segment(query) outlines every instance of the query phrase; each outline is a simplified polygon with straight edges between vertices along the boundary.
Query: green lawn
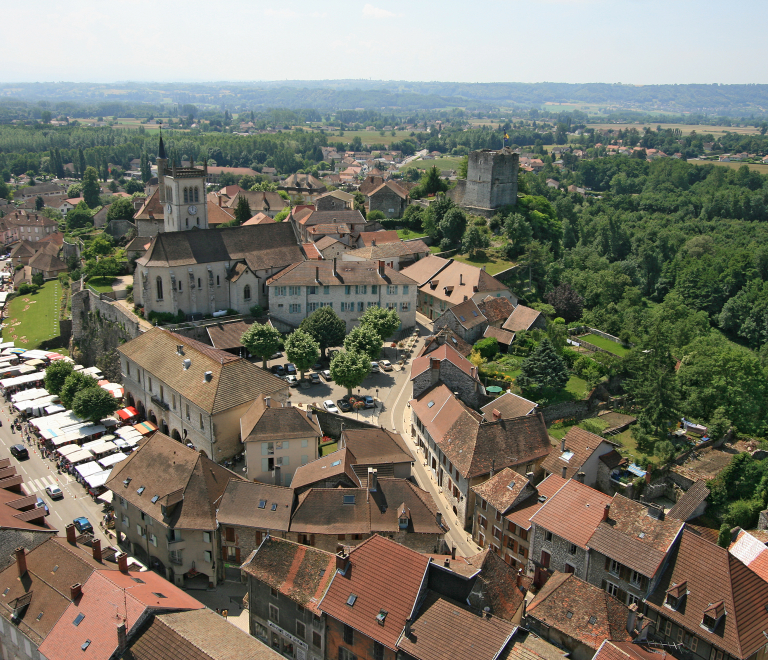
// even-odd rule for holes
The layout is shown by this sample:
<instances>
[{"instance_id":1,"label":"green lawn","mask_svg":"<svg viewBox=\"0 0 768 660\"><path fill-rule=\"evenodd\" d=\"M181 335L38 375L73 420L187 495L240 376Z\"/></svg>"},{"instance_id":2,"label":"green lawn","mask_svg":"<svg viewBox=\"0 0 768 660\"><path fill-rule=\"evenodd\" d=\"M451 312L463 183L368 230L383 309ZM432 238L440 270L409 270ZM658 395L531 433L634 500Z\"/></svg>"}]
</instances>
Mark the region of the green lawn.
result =
<instances>
[{"instance_id":1,"label":"green lawn","mask_svg":"<svg viewBox=\"0 0 768 660\"><path fill-rule=\"evenodd\" d=\"M551 395L545 399L538 400L539 405L550 405L566 401L580 400L585 398L589 390L587 383L582 379L572 374L564 389Z\"/></svg>"},{"instance_id":2,"label":"green lawn","mask_svg":"<svg viewBox=\"0 0 768 660\"><path fill-rule=\"evenodd\" d=\"M112 285L116 280L112 277L94 277L88 280L87 285L91 287L95 290L100 293L105 293L113 291Z\"/></svg>"},{"instance_id":3,"label":"green lawn","mask_svg":"<svg viewBox=\"0 0 768 660\"><path fill-rule=\"evenodd\" d=\"M3 331L3 341L15 341L18 348L37 349L42 342L59 336L59 304L61 292L61 286L57 279L46 283L36 294L15 297L9 304L7 308L7 317Z\"/></svg>"},{"instance_id":4,"label":"green lawn","mask_svg":"<svg viewBox=\"0 0 768 660\"><path fill-rule=\"evenodd\" d=\"M397 230L397 234L400 239L405 240L409 240L426 237L427 234L414 231L406 228L407 229L403 229Z\"/></svg>"},{"instance_id":5,"label":"green lawn","mask_svg":"<svg viewBox=\"0 0 768 660\"><path fill-rule=\"evenodd\" d=\"M591 333L583 338L588 342L613 354L622 357L628 353L630 349L626 348L620 344Z\"/></svg>"},{"instance_id":6,"label":"green lawn","mask_svg":"<svg viewBox=\"0 0 768 660\"><path fill-rule=\"evenodd\" d=\"M405 167L412 167L425 170L435 166L441 171L452 170L458 170L460 164L463 158L459 157L442 157L444 158L439 158L427 160L418 159L409 163Z\"/></svg>"},{"instance_id":7,"label":"green lawn","mask_svg":"<svg viewBox=\"0 0 768 660\"><path fill-rule=\"evenodd\" d=\"M334 452L338 449L338 443L329 443L320 447L320 456L322 457Z\"/></svg>"},{"instance_id":8,"label":"green lawn","mask_svg":"<svg viewBox=\"0 0 768 660\"><path fill-rule=\"evenodd\" d=\"M577 424L564 424L552 425L549 430L549 434L554 438L558 440L562 439L573 426L577 426L586 430L593 432L592 428L587 428L596 426L603 430L608 426L608 422L604 422L598 417L596 418L590 418L583 420Z\"/></svg>"},{"instance_id":9,"label":"green lawn","mask_svg":"<svg viewBox=\"0 0 768 660\"><path fill-rule=\"evenodd\" d=\"M511 267L516 264L494 254L479 250L474 257L470 259L467 255L454 255L452 258L456 261L458 261L479 267L485 266L487 274L494 275Z\"/></svg>"}]
</instances>

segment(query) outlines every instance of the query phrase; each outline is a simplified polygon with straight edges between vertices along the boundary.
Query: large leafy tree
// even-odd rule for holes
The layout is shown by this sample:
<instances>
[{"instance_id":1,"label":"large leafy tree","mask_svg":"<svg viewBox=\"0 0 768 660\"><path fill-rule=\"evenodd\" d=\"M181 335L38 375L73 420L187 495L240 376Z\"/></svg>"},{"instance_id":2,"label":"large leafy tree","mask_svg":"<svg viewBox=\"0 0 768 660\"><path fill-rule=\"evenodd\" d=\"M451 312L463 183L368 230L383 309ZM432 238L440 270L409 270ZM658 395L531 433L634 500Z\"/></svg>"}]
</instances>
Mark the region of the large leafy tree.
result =
<instances>
[{"instance_id":1,"label":"large leafy tree","mask_svg":"<svg viewBox=\"0 0 768 660\"><path fill-rule=\"evenodd\" d=\"M401 322L396 310L392 309L387 309L376 306L367 309L359 319L359 325L371 325L383 341L392 335L400 326Z\"/></svg>"},{"instance_id":2,"label":"large leafy tree","mask_svg":"<svg viewBox=\"0 0 768 660\"><path fill-rule=\"evenodd\" d=\"M67 227L71 230L85 227L92 223L92 213L85 201L80 201L76 207L68 212L66 218Z\"/></svg>"},{"instance_id":3,"label":"large leafy tree","mask_svg":"<svg viewBox=\"0 0 768 660\"><path fill-rule=\"evenodd\" d=\"M443 238L453 244L459 243L466 229L467 223L467 217L463 210L457 207L453 207L447 212L440 223L439 227Z\"/></svg>"},{"instance_id":4,"label":"large leafy tree","mask_svg":"<svg viewBox=\"0 0 768 660\"><path fill-rule=\"evenodd\" d=\"M338 316L331 306L325 306L316 310L302 321L300 325L300 329L310 334L318 343L325 358L327 348L343 345L346 334L346 322Z\"/></svg>"},{"instance_id":5,"label":"large leafy tree","mask_svg":"<svg viewBox=\"0 0 768 660\"><path fill-rule=\"evenodd\" d=\"M300 372L301 379L303 379L305 371L315 363L320 356L320 347L317 341L308 333L300 329L297 329L289 335L285 342L286 353L289 360L293 363Z\"/></svg>"},{"instance_id":6,"label":"large leafy tree","mask_svg":"<svg viewBox=\"0 0 768 660\"><path fill-rule=\"evenodd\" d=\"M333 380L340 385L347 388L347 394L352 395L352 389L360 385L370 371L370 361L367 355L360 353L355 353L347 351L341 351L335 354L330 364L330 370Z\"/></svg>"},{"instance_id":7,"label":"large leafy tree","mask_svg":"<svg viewBox=\"0 0 768 660\"><path fill-rule=\"evenodd\" d=\"M356 326L344 340L344 346L347 351L355 353L361 353L367 355L371 360L375 360L379 356L383 343L382 339L373 326L364 324Z\"/></svg>"},{"instance_id":8,"label":"large leafy tree","mask_svg":"<svg viewBox=\"0 0 768 660\"><path fill-rule=\"evenodd\" d=\"M66 408L71 409L75 398L78 392L88 388L98 388L98 383L92 376L78 372L74 372L67 376L59 393L62 403Z\"/></svg>"},{"instance_id":9,"label":"large leafy tree","mask_svg":"<svg viewBox=\"0 0 768 660\"><path fill-rule=\"evenodd\" d=\"M94 208L99 205L99 198L101 190L98 178L98 171L93 167L89 166L85 170L82 181L82 194L86 205L90 208Z\"/></svg>"},{"instance_id":10,"label":"large leafy tree","mask_svg":"<svg viewBox=\"0 0 768 660\"><path fill-rule=\"evenodd\" d=\"M119 198L109 205L107 212L107 220L119 219L126 220L130 220L134 217L135 210L131 199L125 198Z\"/></svg>"},{"instance_id":11,"label":"large leafy tree","mask_svg":"<svg viewBox=\"0 0 768 660\"><path fill-rule=\"evenodd\" d=\"M103 418L115 412L119 406L118 400L108 391L100 387L89 387L77 392L72 403L72 411L80 418L94 422L97 422Z\"/></svg>"},{"instance_id":12,"label":"large leafy tree","mask_svg":"<svg viewBox=\"0 0 768 660\"><path fill-rule=\"evenodd\" d=\"M553 306L557 315L561 317L567 322L578 320L581 316L584 302L583 298L567 283L561 283L545 296L548 303Z\"/></svg>"},{"instance_id":13,"label":"large leafy tree","mask_svg":"<svg viewBox=\"0 0 768 660\"><path fill-rule=\"evenodd\" d=\"M49 365L45 370L44 387L51 395L59 395L67 377L75 372L72 363L65 360L56 360Z\"/></svg>"},{"instance_id":14,"label":"large leafy tree","mask_svg":"<svg viewBox=\"0 0 768 660\"><path fill-rule=\"evenodd\" d=\"M471 225L466 230L462 239L462 252L467 254L471 257L474 257L477 251L490 247L491 243L489 236L481 231L479 227Z\"/></svg>"},{"instance_id":15,"label":"large leafy tree","mask_svg":"<svg viewBox=\"0 0 768 660\"><path fill-rule=\"evenodd\" d=\"M241 338L241 343L249 353L262 359L262 367L266 369L266 360L280 349L282 342L282 336L279 331L270 325L257 323L253 323L245 332Z\"/></svg>"},{"instance_id":16,"label":"large leafy tree","mask_svg":"<svg viewBox=\"0 0 768 660\"><path fill-rule=\"evenodd\" d=\"M548 337L544 337L531 354L521 365L521 372L515 381L522 389L537 392L548 389L555 390L560 390L564 388L569 378L569 373L565 362L555 349Z\"/></svg>"}]
</instances>

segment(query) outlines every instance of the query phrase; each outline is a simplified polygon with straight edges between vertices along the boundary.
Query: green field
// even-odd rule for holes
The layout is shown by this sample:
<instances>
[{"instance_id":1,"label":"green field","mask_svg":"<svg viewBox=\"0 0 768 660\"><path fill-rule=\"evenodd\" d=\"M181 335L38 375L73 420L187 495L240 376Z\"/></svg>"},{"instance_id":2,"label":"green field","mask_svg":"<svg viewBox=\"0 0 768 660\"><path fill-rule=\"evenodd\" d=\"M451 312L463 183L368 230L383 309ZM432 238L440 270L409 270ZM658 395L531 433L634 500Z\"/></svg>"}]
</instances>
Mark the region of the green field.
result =
<instances>
[{"instance_id":1,"label":"green field","mask_svg":"<svg viewBox=\"0 0 768 660\"><path fill-rule=\"evenodd\" d=\"M409 240L426 237L427 234L414 231L406 228L407 229L403 229L397 230L397 234L400 239L405 240Z\"/></svg>"},{"instance_id":2,"label":"green field","mask_svg":"<svg viewBox=\"0 0 768 660\"><path fill-rule=\"evenodd\" d=\"M664 123L658 124L651 124L646 122L645 124L635 123L616 124L610 123L588 123L589 128L610 130L611 128L616 132L623 130L634 128L642 133L644 127L649 126L654 132L659 124L663 130L670 129L680 129L685 136L694 131L698 134L710 134L716 137L720 137L728 132L743 135L753 135L759 133L758 129L751 127L732 127L717 125L710 126L706 125L693 125Z\"/></svg>"},{"instance_id":3,"label":"green field","mask_svg":"<svg viewBox=\"0 0 768 660\"><path fill-rule=\"evenodd\" d=\"M444 157L428 160L422 160L420 159L410 162L405 168L413 167L417 169L425 170L434 166L442 171L451 170L457 170L462 160L462 157Z\"/></svg>"},{"instance_id":4,"label":"green field","mask_svg":"<svg viewBox=\"0 0 768 660\"><path fill-rule=\"evenodd\" d=\"M590 334L584 337L585 341L586 341L615 355L622 357L628 353L630 349L626 348L620 344L594 334Z\"/></svg>"},{"instance_id":5,"label":"green field","mask_svg":"<svg viewBox=\"0 0 768 660\"><path fill-rule=\"evenodd\" d=\"M391 142L399 141L410 136L410 131L395 131L395 136L391 136L391 131L387 131L384 136L381 136L378 131L347 131L346 129L341 137L338 132L326 133L329 143L334 143L340 141L345 143L349 143L356 137L360 137L363 145L382 144L389 146Z\"/></svg>"},{"instance_id":6,"label":"green field","mask_svg":"<svg viewBox=\"0 0 768 660\"><path fill-rule=\"evenodd\" d=\"M709 161L687 161L693 165L705 165L710 164L728 167L738 170L741 166L745 165L752 170L765 174L768 173L768 164L756 164L740 162L731 162Z\"/></svg>"},{"instance_id":7,"label":"green field","mask_svg":"<svg viewBox=\"0 0 768 660\"><path fill-rule=\"evenodd\" d=\"M3 331L3 341L15 341L17 347L28 349L38 348L42 342L59 336L59 303L61 292L61 284L56 280L47 282L36 294L19 296L13 299L7 306L7 317Z\"/></svg>"},{"instance_id":8,"label":"green field","mask_svg":"<svg viewBox=\"0 0 768 660\"><path fill-rule=\"evenodd\" d=\"M452 258L457 261L480 267L485 266L488 274L493 275L512 267L515 263L493 254L488 254L481 250L477 252L474 258L470 258L465 255L454 255Z\"/></svg>"},{"instance_id":9,"label":"green field","mask_svg":"<svg viewBox=\"0 0 768 660\"><path fill-rule=\"evenodd\" d=\"M110 292L113 290L112 286L116 280L112 277L93 277L87 281L87 285L89 286L99 293L105 293Z\"/></svg>"},{"instance_id":10,"label":"green field","mask_svg":"<svg viewBox=\"0 0 768 660\"><path fill-rule=\"evenodd\" d=\"M571 375L564 389L555 393L550 397L545 400L537 401L542 405L550 405L566 401L580 400L584 399L590 390L589 389L586 381L574 375Z\"/></svg>"}]
</instances>

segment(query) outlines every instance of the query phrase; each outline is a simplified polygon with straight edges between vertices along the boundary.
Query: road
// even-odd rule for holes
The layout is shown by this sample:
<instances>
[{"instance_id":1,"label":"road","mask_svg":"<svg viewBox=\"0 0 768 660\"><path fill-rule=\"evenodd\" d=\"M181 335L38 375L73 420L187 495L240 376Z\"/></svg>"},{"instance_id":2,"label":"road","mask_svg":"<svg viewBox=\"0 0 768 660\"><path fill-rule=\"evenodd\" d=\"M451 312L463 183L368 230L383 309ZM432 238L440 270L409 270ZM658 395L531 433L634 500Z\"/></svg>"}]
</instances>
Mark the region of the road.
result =
<instances>
[{"instance_id":1,"label":"road","mask_svg":"<svg viewBox=\"0 0 768 660\"><path fill-rule=\"evenodd\" d=\"M96 536L102 540L102 547L114 544L114 540L109 538L100 530L99 523L103 515L101 504L95 503L82 486L70 475L57 473L54 461L42 458L34 443L27 446L30 455L29 459L20 461L11 455L9 450L12 445L23 443L20 432L11 433L10 404L4 402L0 403L0 418L2 422L0 429L0 458L9 457L12 464L23 477L26 492L37 496L44 500L49 509L50 513L46 520L49 525L58 530L61 536L65 536L65 526L78 517L84 516L92 523ZM58 485L64 493L64 498L60 500L52 500L45 492L45 488L50 485Z\"/></svg>"}]
</instances>

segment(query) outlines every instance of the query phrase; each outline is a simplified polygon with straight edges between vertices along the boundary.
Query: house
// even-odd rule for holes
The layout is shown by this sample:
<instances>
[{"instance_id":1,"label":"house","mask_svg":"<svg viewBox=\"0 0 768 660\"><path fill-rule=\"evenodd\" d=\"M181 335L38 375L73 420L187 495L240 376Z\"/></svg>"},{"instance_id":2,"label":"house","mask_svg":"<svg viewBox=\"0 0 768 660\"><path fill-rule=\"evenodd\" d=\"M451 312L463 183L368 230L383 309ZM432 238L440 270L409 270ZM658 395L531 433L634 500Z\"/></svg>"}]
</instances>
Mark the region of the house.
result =
<instances>
[{"instance_id":1,"label":"house","mask_svg":"<svg viewBox=\"0 0 768 660\"><path fill-rule=\"evenodd\" d=\"M242 336L251 326L243 321L234 321L226 323L218 323L211 325L205 327L212 345L216 349L223 350L242 357L249 357L246 353L241 341Z\"/></svg>"},{"instance_id":2,"label":"house","mask_svg":"<svg viewBox=\"0 0 768 660\"><path fill-rule=\"evenodd\" d=\"M633 636L628 630L631 624L633 614L629 608L604 591L580 579L573 574L555 573L530 602L526 610L526 627L546 640L569 652L569 657L575 660L591 660L605 639L621 642L632 642Z\"/></svg>"},{"instance_id":3,"label":"house","mask_svg":"<svg viewBox=\"0 0 768 660\"><path fill-rule=\"evenodd\" d=\"M304 411L292 406L281 407L278 401L273 401L268 395L256 399L240 419L240 434L245 450L247 478L251 480L288 486L291 482L294 470L300 466L315 460L318 456L318 446L323 434L317 421L311 411Z\"/></svg>"},{"instance_id":4,"label":"house","mask_svg":"<svg viewBox=\"0 0 768 660\"><path fill-rule=\"evenodd\" d=\"M318 226L329 226L344 227L345 235L348 240L350 234L365 230L367 223L359 210L338 210L329 211L306 209L292 209L291 214L287 219L295 228L297 234L302 242L316 241L330 232L317 230Z\"/></svg>"},{"instance_id":5,"label":"house","mask_svg":"<svg viewBox=\"0 0 768 660\"><path fill-rule=\"evenodd\" d=\"M398 218L402 217L408 204L408 192L392 180L383 183L366 194L366 205L369 212L377 210L382 212L388 218Z\"/></svg>"},{"instance_id":6,"label":"house","mask_svg":"<svg viewBox=\"0 0 768 660\"><path fill-rule=\"evenodd\" d=\"M216 518L216 506L231 479L240 480L238 476L191 448L157 431L126 459L114 467L105 485L112 491L117 530L122 543L129 546L133 555L177 585L217 585L224 577L223 563L219 560L220 534Z\"/></svg>"},{"instance_id":7,"label":"house","mask_svg":"<svg viewBox=\"0 0 768 660\"><path fill-rule=\"evenodd\" d=\"M379 478L384 477L394 477L400 479L410 479L413 457L407 445L401 435L383 428L377 429L344 429L341 434L338 449L349 451L349 464L361 485L368 477L370 468L376 470Z\"/></svg>"},{"instance_id":8,"label":"house","mask_svg":"<svg viewBox=\"0 0 768 660\"><path fill-rule=\"evenodd\" d=\"M421 313L431 319L435 319L446 310L471 298L477 303L489 296L496 297L507 297L515 304L517 300L507 287L484 271L486 270L463 263L430 255L403 270L403 274L418 282L418 308Z\"/></svg>"},{"instance_id":9,"label":"house","mask_svg":"<svg viewBox=\"0 0 768 660\"><path fill-rule=\"evenodd\" d=\"M480 381L478 369L449 344L446 343L425 356L415 358L412 363L410 379L412 384L412 398L416 399L425 391L439 382L443 383L467 405L476 408L485 402L485 389Z\"/></svg>"},{"instance_id":10,"label":"house","mask_svg":"<svg viewBox=\"0 0 768 660\"><path fill-rule=\"evenodd\" d=\"M319 211L328 211L351 210L354 208L354 195L340 190L335 190L330 192L322 194L315 198L315 208Z\"/></svg>"},{"instance_id":11,"label":"house","mask_svg":"<svg viewBox=\"0 0 768 660\"><path fill-rule=\"evenodd\" d=\"M347 449L339 449L299 467L295 472L290 487L299 495L310 488L357 488L361 486L361 482L353 468L356 460L352 452ZM367 483L367 469L364 482Z\"/></svg>"},{"instance_id":12,"label":"house","mask_svg":"<svg viewBox=\"0 0 768 660\"><path fill-rule=\"evenodd\" d=\"M310 174L305 174L293 173L278 185L278 190L285 190L294 202L300 197L311 202L315 201L317 197L326 192L327 189L324 183Z\"/></svg>"},{"instance_id":13,"label":"house","mask_svg":"<svg viewBox=\"0 0 768 660\"><path fill-rule=\"evenodd\" d=\"M454 513L466 528L470 528L474 505L473 487L485 481L497 470L509 467L523 474L542 472L539 467L551 448L542 415L532 415L509 420L501 419L485 423L480 415L463 404L444 383L440 383L421 393L419 397L410 401L412 412L412 433L424 454L428 465Z\"/></svg>"},{"instance_id":14,"label":"house","mask_svg":"<svg viewBox=\"0 0 768 660\"><path fill-rule=\"evenodd\" d=\"M216 517L221 533L222 561L239 565L270 536L285 538L289 529L295 499L293 489L259 482L235 480L229 481L217 506Z\"/></svg>"},{"instance_id":15,"label":"house","mask_svg":"<svg viewBox=\"0 0 768 660\"><path fill-rule=\"evenodd\" d=\"M249 556L240 569L248 587L248 613L250 634L286 657L301 657L307 660L321 660L325 659L326 621L319 609L319 603L326 593L336 570L336 555L271 536L267 537Z\"/></svg>"},{"instance_id":16,"label":"house","mask_svg":"<svg viewBox=\"0 0 768 660\"><path fill-rule=\"evenodd\" d=\"M485 421L490 421L501 418L510 419L522 416L534 414L538 404L515 394L507 391L505 394L484 406L479 409L483 414Z\"/></svg>"},{"instance_id":17,"label":"house","mask_svg":"<svg viewBox=\"0 0 768 660\"><path fill-rule=\"evenodd\" d=\"M631 642L616 642L605 639L592 660L675 660L684 656L678 649L668 648L660 649L654 642L644 642L639 637Z\"/></svg>"},{"instance_id":18,"label":"house","mask_svg":"<svg viewBox=\"0 0 768 660\"><path fill-rule=\"evenodd\" d=\"M206 200L206 205L208 224L208 228L219 228L227 223L231 223L235 218L235 214L233 209L222 206L215 203L210 200Z\"/></svg>"},{"instance_id":19,"label":"house","mask_svg":"<svg viewBox=\"0 0 768 660\"><path fill-rule=\"evenodd\" d=\"M458 335L469 344L474 344L483 337L483 333L488 326L487 320L478 307L477 303L473 299L469 299L445 310L434 322L433 327L437 329L448 328Z\"/></svg>"},{"instance_id":20,"label":"house","mask_svg":"<svg viewBox=\"0 0 768 660\"><path fill-rule=\"evenodd\" d=\"M346 322L348 331L352 329L365 310L374 306L397 310L401 320L401 327L408 328L415 326L415 314L416 290L415 283L407 276L386 266L383 261L375 262L371 261L350 262L334 260L330 261L306 261L293 264L267 280L266 284L269 294L270 318L296 328L304 318L322 306L332 306Z\"/></svg>"},{"instance_id":21,"label":"house","mask_svg":"<svg viewBox=\"0 0 768 660\"><path fill-rule=\"evenodd\" d=\"M26 240L32 242L37 242L49 235L58 232L58 222L41 214L19 211L9 214L4 218L5 222L16 227L19 240Z\"/></svg>"},{"instance_id":22,"label":"house","mask_svg":"<svg viewBox=\"0 0 768 660\"><path fill-rule=\"evenodd\" d=\"M360 232L356 245L357 248L370 247L374 245L382 245L388 243L397 243L402 241L395 230L382 230L380 231Z\"/></svg>"},{"instance_id":23,"label":"house","mask_svg":"<svg viewBox=\"0 0 768 660\"><path fill-rule=\"evenodd\" d=\"M491 326L487 326L483 334L483 339L491 338L496 339L499 353L507 353L511 344L514 342L515 337L515 333Z\"/></svg>"},{"instance_id":24,"label":"house","mask_svg":"<svg viewBox=\"0 0 768 660\"><path fill-rule=\"evenodd\" d=\"M465 341L450 329L444 328L433 335L425 338L425 343L417 357L420 357L428 354L445 344L448 344L464 357L468 357L472 350L472 346Z\"/></svg>"},{"instance_id":25,"label":"house","mask_svg":"<svg viewBox=\"0 0 768 660\"><path fill-rule=\"evenodd\" d=\"M382 260L391 268L395 270L401 270L414 262L424 258L430 253L429 247L422 240L391 242L378 245L374 240L371 246L360 248L345 252L341 255L344 261L353 261Z\"/></svg>"},{"instance_id":26,"label":"house","mask_svg":"<svg viewBox=\"0 0 768 660\"><path fill-rule=\"evenodd\" d=\"M512 332L519 332L537 329L546 330L546 319L542 313L538 311L523 305L517 305L512 313L502 325L502 329Z\"/></svg>"},{"instance_id":27,"label":"house","mask_svg":"<svg viewBox=\"0 0 768 660\"><path fill-rule=\"evenodd\" d=\"M28 265L33 275L41 272L45 280L57 278L59 274L68 270L67 265L55 255L45 250L38 250L35 254L29 261ZM58 246L52 245L53 249L58 253Z\"/></svg>"},{"instance_id":28,"label":"house","mask_svg":"<svg viewBox=\"0 0 768 660\"><path fill-rule=\"evenodd\" d=\"M291 227L288 223L275 223L217 229L165 232L155 235L147 252L137 260L134 275L134 296L136 304L143 307L146 315L151 311L177 313L180 309L189 314L209 314L230 308L246 314L253 305L267 306L266 280L289 265L304 258Z\"/></svg>"},{"instance_id":29,"label":"house","mask_svg":"<svg viewBox=\"0 0 768 660\"><path fill-rule=\"evenodd\" d=\"M224 203L221 205L233 211L237 208L241 198L246 199L252 213L259 212L273 218L286 208L289 207L289 202L276 192L254 191L249 191L239 190Z\"/></svg>"},{"instance_id":30,"label":"house","mask_svg":"<svg viewBox=\"0 0 768 660\"><path fill-rule=\"evenodd\" d=\"M127 405L136 407L141 416L145 416L164 433L185 444L191 444L198 450L217 461L228 459L241 451L240 420L255 400L269 395L276 404L288 399L288 385L283 381L245 359L158 327L154 327L118 348Z\"/></svg>"},{"instance_id":31,"label":"house","mask_svg":"<svg viewBox=\"0 0 768 660\"><path fill-rule=\"evenodd\" d=\"M340 542L347 546L354 546L377 534L422 553L441 553L445 551L444 537L448 530L432 498L428 493L406 479L377 476L376 470L370 469L360 488L310 488L299 495L292 517L288 538L303 544L334 552Z\"/></svg>"},{"instance_id":32,"label":"house","mask_svg":"<svg viewBox=\"0 0 768 660\"><path fill-rule=\"evenodd\" d=\"M645 601L647 617L656 624L652 639L658 642L683 645L690 657L699 660L731 658L742 660L762 658L766 642L762 631L768 630L768 610L763 606L768 600L768 583L733 554L686 528L662 575Z\"/></svg>"},{"instance_id":33,"label":"house","mask_svg":"<svg viewBox=\"0 0 768 660\"><path fill-rule=\"evenodd\" d=\"M340 240L329 235L319 238L313 245L315 249L319 254L321 259L331 260L337 258L344 259L343 255L354 249L349 245Z\"/></svg>"},{"instance_id":34,"label":"house","mask_svg":"<svg viewBox=\"0 0 768 660\"><path fill-rule=\"evenodd\" d=\"M31 242L27 240L21 240L11 249L10 256L11 262L13 266L28 265L30 259L34 256L37 251L37 247Z\"/></svg>"},{"instance_id":35,"label":"house","mask_svg":"<svg viewBox=\"0 0 768 660\"><path fill-rule=\"evenodd\" d=\"M274 219L268 215L262 212L258 212L252 217L250 219L243 223L243 226L247 226L254 225L275 223Z\"/></svg>"},{"instance_id":36,"label":"house","mask_svg":"<svg viewBox=\"0 0 768 660\"><path fill-rule=\"evenodd\" d=\"M215 184L218 183L223 174L228 173L237 177L248 176L256 177L259 173L250 168L242 167L229 167L207 166L206 182Z\"/></svg>"},{"instance_id":37,"label":"house","mask_svg":"<svg viewBox=\"0 0 768 660\"><path fill-rule=\"evenodd\" d=\"M367 197L372 191L380 187L385 181L383 177L378 175L368 174L360 184L357 191Z\"/></svg>"},{"instance_id":38,"label":"house","mask_svg":"<svg viewBox=\"0 0 768 660\"><path fill-rule=\"evenodd\" d=\"M501 329L503 324L515 310L515 307L511 300L505 297L494 297L489 295L477 304L478 309L485 318L489 327Z\"/></svg>"},{"instance_id":39,"label":"house","mask_svg":"<svg viewBox=\"0 0 768 660\"><path fill-rule=\"evenodd\" d=\"M35 185L18 188L14 191L14 200L29 199L33 199L38 196L42 196L61 193L65 191L65 187L61 183L51 182L45 183L36 183Z\"/></svg>"},{"instance_id":40,"label":"house","mask_svg":"<svg viewBox=\"0 0 768 660\"><path fill-rule=\"evenodd\" d=\"M560 443L559 451L553 450L542 465L546 474L557 474L566 479L574 477L581 472L584 476L579 481L594 489L598 480L599 457L612 451L619 445L573 425L562 439Z\"/></svg>"}]
</instances>

